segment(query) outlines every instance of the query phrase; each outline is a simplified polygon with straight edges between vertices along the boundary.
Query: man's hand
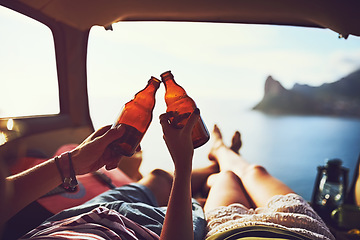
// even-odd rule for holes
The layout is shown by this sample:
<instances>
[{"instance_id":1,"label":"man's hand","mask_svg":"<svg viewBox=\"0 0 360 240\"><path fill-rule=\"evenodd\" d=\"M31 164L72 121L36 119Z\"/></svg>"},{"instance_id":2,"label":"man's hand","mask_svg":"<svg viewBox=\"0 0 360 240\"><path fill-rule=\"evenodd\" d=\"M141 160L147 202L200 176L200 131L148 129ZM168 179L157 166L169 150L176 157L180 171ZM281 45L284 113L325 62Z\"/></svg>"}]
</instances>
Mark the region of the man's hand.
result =
<instances>
[{"instance_id":1,"label":"man's hand","mask_svg":"<svg viewBox=\"0 0 360 240\"><path fill-rule=\"evenodd\" d=\"M119 138L124 134L124 128L113 128L109 125L99 129L92 134L79 145L78 147L71 151L71 154L75 171L77 175L85 174L90 172L94 172L105 165L107 170L110 170L116 168L121 158L122 157L114 157L111 153L111 149L107 147L110 143Z\"/></svg>"}]
</instances>

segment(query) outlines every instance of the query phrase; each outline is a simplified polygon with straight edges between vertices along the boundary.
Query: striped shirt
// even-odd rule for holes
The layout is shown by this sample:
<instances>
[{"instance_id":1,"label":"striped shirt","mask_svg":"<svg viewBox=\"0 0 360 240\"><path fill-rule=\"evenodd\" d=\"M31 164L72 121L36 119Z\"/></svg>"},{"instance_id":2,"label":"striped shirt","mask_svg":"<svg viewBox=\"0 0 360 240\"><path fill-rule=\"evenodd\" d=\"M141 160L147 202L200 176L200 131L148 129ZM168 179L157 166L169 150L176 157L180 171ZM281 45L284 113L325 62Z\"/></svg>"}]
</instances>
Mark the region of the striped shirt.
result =
<instances>
[{"instance_id":1,"label":"striped shirt","mask_svg":"<svg viewBox=\"0 0 360 240\"><path fill-rule=\"evenodd\" d=\"M20 239L71 239L94 240L106 240L110 239L115 240L158 240L159 236L148 229L138 224L115 211L104 207L98 207L90 212L77 216L59 221L47 222L34 229Z\"/></svg>"}]
</instances>

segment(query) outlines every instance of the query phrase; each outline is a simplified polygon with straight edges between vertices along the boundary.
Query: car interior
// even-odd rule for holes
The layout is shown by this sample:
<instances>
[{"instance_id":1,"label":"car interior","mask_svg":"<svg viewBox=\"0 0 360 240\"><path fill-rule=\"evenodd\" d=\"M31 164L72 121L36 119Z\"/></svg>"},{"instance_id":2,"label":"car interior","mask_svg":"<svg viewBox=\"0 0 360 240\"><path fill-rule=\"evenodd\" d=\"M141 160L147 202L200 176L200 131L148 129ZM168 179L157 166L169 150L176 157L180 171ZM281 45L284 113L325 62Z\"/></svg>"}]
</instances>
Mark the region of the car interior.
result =
<instances>
[{"instance_id":1,"label":"car interior","mask_svg":"<svg viewBox=\"0 0 360 240\"><path fill-rule=\"evenodd\" d=\"M0 118L0 155L10 165L14 165L14 172L25 169L59 153L73 148L94 131L94 126L90 113L88 87L88 67L87 60L90 30L95 26L99 26L111 32L112 25L118 22L176 22L219 23L286 26L310 28L322 28L329 29L337 33L341 38L360 37L360 17L359 10L360 4L358 0L340 1L333 0L323 1L265 0L191 1L187 0L178 2L158 0L153 1L105 0L107 1L87 0L70 1L66 0L39 0L35 1L15 0L0 0L0 6L10 11L14 11L46 26L51 32L51 41L55 54L55 64L54 69L56 81L55 92L58 99L58 109L50 114L20 114ZM68 207L81 203L114 185L118 186L134 181L120 170L115 172L105 174L101 172L91 175L83 176L79 179L84 185L95 190L89 192L85 199L64 201L56 195L56 190L25 209L11 220L5 232L10 239L19 237L51 215ZM10 104L2 101L1 105ZM101 184L95 181L100 178ZM11 22L7 23L11 28ZM20 52L18 58L22 58Z\"/></svg>"}]
</instances>

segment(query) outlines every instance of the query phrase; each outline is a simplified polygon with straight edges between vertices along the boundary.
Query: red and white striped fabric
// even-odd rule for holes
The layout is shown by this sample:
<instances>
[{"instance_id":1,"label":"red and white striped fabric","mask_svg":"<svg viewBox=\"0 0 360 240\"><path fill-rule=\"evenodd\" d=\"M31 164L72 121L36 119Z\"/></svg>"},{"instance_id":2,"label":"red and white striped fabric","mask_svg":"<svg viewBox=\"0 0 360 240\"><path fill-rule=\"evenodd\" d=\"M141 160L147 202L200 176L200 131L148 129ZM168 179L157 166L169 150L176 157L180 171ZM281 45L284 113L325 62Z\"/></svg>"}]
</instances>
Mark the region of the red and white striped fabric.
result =
<instances>
[{"instance_id":1,"label":"red and white striped fabric","mask_svg":"<svg viewBox=\"0 0 360 240\"><path fill-rule=\"evenodd\" d=\"M140 239L149 240L158 240L159 236L147 228L143 227L115 211L103 207L99 207L90 212L74 217L58 221L44 223L21 238L22 239L72 239L95 240L114 239L125 240L136 240Z\"/></svg>"}]
</instances>

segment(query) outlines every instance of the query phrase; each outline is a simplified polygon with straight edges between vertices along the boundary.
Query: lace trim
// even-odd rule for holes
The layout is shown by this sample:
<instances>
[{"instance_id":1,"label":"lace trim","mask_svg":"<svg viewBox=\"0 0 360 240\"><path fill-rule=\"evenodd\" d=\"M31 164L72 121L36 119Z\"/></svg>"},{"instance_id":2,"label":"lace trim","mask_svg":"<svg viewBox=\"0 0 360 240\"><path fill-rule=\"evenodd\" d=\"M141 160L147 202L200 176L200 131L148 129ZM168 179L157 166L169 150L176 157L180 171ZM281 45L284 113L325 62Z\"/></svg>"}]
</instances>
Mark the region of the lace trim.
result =
<instances>
[{"instance_id":1,"label":"lace trim","mask_svg":"<svg viewBox=\"0 0 360 240\"><path fill-rule=\"evenodd\" d=\"M302 197L296 194L288 194L284 196L282 195L272 197L265 208L249 209L241 204L232 204L226 207L220 207L213 210L206 214L206 216L208 223L208 237L216 233L239 227L255 225L261 225L277 227L306 235L312 239L328 239L335 240L326 225L318 215Z\"/></svg>"}]
</instances>

